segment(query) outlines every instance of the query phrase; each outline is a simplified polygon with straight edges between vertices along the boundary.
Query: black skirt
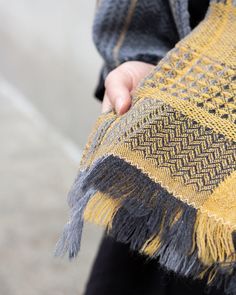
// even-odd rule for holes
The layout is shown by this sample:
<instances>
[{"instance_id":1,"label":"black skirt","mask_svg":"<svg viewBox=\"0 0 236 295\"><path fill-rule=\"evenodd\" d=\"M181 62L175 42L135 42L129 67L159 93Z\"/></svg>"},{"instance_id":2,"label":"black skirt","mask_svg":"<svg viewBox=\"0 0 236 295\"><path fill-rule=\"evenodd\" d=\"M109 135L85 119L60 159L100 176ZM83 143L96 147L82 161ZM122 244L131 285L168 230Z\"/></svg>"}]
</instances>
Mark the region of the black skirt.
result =
<instances>
[{"instance_id":1,"label":"black skirt","mask_svg":"<svg viewBox=\"0 0 236 295\"><path fill-rule=\"evenodd\" d=\"M205 281L195 281L177 276L176 274L167 271L160 266L157 260L151 260L144 256L130 250L128 245L117 242L110 237L104 236L103 238L88 281L85 293L85 295L207 295L224 295L224 291L213 289L209 290Z\"/></svg>"}]
</instances>

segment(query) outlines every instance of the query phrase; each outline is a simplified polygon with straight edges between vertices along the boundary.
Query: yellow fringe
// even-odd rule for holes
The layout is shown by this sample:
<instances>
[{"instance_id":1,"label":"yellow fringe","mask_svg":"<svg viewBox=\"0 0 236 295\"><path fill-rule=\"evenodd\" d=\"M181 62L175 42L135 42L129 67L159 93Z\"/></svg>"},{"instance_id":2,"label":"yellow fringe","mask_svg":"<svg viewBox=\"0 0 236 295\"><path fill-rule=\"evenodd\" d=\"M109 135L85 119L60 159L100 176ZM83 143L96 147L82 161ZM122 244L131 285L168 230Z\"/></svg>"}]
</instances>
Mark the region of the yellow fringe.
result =
<instances>
[{"instance_id":1,"label":"yellow fringe","mask_svg":"<svg viewBox=\"0 0 236 295\"><path fill-rule=\"evenodd\" d=\"M222 268L225 266L229 267L229 263L236 261L236 255L232 237L232 228L229 226L212 217L209 217L207 213L199 212L196 219L195 226L193 234L193 244L192 251L188 254L190 255L197 247L198 251L198 257L205 267L204 269L198 276L199 279L203 279L208 271L207 282L209 284L214 280L217 273L217 268L210 269L215 264L220 263ZM161 238L157 235L149 239L143 246L140 252L141 252L151 257L158 252L161 244Z\"/></svg>"},{"instance_id":2,"label":"yellow fringe","mask_svg":"<svg viewBox=\"0 0 236 295\"><path fill-rule=\"evenodd\" d=\"M232 228L228 225L221 222L212 217L209 217L207 213L198 211L193 234L193 251L197 246L198 252L198 257L203 264L207 267L217 263L227 264L236 260L236 256L232 236ZM112 226L112 221L120 206L121 199L113 199L106 195L98 191L89 201L84 212L84 219L87 221L93 222L98 225L104 226L110 230ZM158 251L161 241L159 236L154 236L145 243L140 251L152 257L154 253ZM175 222L181 215L179 212L174 221ZM214 277L214 271L211 276Z\"/></svg>"},{"instance_id":3,"label":"yellow fringe","mask_svg":"<svg viewBox=\"0 0 236 295\"><path fill-rule=\"evenodd\" d=\"M98 225L100 225L105 227L109 230L111 229L112 225L112 221L114 216L118 210L120 206L120 200L111 198L105 194L101 193L102 192L97 192L89 201L84 212L84 220L92 222Z\"/></svg>"},{"instance_id":4,"label":"yellow fringe","mask_svg":"<svg viewBox=\"0 0 236 295\"><path fill-rule=\"evenodd\" d=\"M161 238L160 240L159 236L154 236L156 237L153 237L146 242L143 246L140 252L141 252L151 257L154 255L159 248L161 244Z\"/></svg>"},{"instance_id":5,"label":"yellow fringe","mask_svg":"<svg viewBox=\"0 0 236 295\"><path fill-rule=\"evenodd\" d=\"M194 231L193 240L195 240L198 251L198 256L204 265L209 266L213 264L218 262L223 264L235 261L236 257L232 236L232 229L228 224L223 224L220 220L216 220L215 218L211 217L206 213L199 211L197 214Z\"/></svg>"}]
</instances>

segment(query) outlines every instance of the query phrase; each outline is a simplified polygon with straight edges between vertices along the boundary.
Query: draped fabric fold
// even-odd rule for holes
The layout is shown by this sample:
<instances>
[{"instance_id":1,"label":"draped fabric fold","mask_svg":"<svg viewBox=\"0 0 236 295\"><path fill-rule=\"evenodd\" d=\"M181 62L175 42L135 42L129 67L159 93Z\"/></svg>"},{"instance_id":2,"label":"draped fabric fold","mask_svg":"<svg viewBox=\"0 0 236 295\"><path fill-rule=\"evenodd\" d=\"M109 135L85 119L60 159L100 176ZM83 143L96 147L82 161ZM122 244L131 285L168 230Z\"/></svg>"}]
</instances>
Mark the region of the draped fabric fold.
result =
<instances>
[{"instance_id":1,"label":"draped fabric fold","mask_svg":"<svg viewBox=\"0 0 236 295\"><path fill-rule=\"evenodd\" d=\"M71 259L79 252L82 229L84 220L90 221L105 227L107 233L119 241L130 244L130 248L152 259L158 258L160 264L180 275L198 279L207 278L208 284L220 287L224 285L226 294L236 295L236 67L236 7L233 0L226 1L211 1L206 17L194 30L183 39L162 59L151 73L141 82L132 96L132 106L128 112L119 117L112 111L100 115L97 120L89 137L83 153L78 175L69 193L70 219L57 246L57 254L68 254Z\"/></svg>"}]
</instances>

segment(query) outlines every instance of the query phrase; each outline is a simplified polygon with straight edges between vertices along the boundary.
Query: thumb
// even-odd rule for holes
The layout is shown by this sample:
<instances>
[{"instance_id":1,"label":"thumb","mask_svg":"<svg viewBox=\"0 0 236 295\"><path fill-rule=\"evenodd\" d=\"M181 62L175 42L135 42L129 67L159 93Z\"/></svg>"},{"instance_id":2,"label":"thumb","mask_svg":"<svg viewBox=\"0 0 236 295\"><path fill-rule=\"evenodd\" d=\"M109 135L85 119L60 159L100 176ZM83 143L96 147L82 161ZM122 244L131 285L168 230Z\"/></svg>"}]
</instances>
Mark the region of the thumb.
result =
<instances>
[{"instance_id":1,"label":"thumb","mask_svg":"<svg viewBox=\"0 0 236 295\"><path fill-rule=\"evenodd\" d=\"M123 67L119 67L109 73L105 81L106 94L108 96L112 106L114 107L117 114L121 115L125 113L129 108L131 104L131 99L130 92L132 89L133 83L132 78L129 72L121 68Z\"/></svg>"}]
</instances>

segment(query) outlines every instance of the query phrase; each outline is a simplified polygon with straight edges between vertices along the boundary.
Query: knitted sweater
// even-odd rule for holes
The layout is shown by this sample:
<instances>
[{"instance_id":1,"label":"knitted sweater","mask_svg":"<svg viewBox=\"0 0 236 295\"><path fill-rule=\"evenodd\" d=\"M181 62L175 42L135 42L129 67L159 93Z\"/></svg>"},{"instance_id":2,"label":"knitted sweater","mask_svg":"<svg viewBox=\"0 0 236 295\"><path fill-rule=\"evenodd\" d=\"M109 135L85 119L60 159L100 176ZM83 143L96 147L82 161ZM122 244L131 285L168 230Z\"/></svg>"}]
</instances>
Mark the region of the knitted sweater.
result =
<instances>
[{"instance_id":1,"label":"knitted sweater","mask_svg":"<svg viewBox=\"0 0 236 295\"><path fill-rule=\"evenodd\" d=\"M71 209L70 219L58 244L58 253L68 253L71 258L76 256L79 250L83 221L87 220L105 227L106 231L117 240L127 244L133 249L152 259L158 258L162 265L178 274L195 279L206 278L209 285L219 286L223 285L227 294L236 294L236 0L212 0L206 16L197 27L170 50L149 75L142 80L132 96L132 105L128 112L120 117L112 111L100 114L85 147L78 174L69 194L69 205Z\"/></svg>"}]
</instances>

